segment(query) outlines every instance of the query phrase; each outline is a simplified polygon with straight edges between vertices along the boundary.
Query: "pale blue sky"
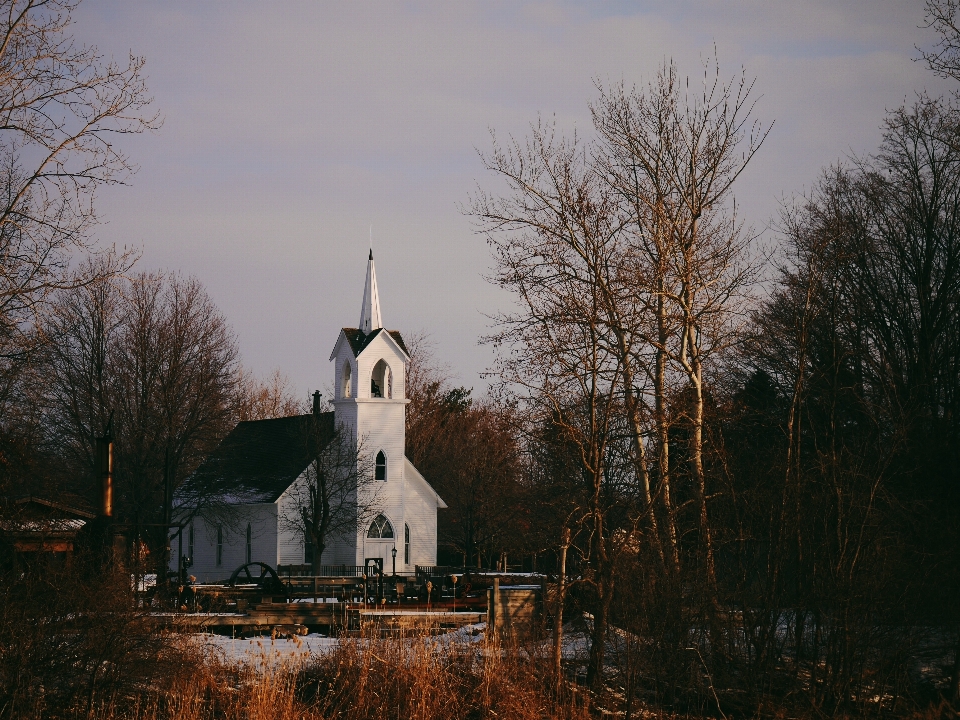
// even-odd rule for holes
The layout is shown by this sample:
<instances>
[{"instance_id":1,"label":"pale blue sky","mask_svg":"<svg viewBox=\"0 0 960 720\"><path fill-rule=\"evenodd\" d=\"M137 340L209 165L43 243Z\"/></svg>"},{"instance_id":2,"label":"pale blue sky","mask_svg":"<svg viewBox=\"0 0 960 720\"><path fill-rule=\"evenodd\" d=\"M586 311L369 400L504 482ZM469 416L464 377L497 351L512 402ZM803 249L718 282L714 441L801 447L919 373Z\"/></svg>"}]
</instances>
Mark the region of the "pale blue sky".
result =
<instances>
[{"instance_id":1,"label":"pale blue sky","mask_svg":"<svg viewBox=\"0 0 960 720\"><path fill-rule=\"evenodd\" d=\"M716 43L722 72L730 77L743 68L756 79L757 118L776 127L737 190L738 205L753 226L762 230L776 214L781 199L808 188L823 166L876 147L883 114L925 88L936 94L954 89L916 61L915 45L929 46L935 39L923 25L922 1L862 0L858 2L727 0L640 2L178 2L174 0L85 0L76 13L78 39L122 59L130 50L146 57L150 87L166 123L158 133L122 141L141 169L130 186L102 191L99 206L108 222L99 232L103 242L142 247L141 269L176 269L200 277L237 332L245 364L262 375L280 367L301 394L328 384L333 372L327 360L341 326L358 323L370 224L385 324L405 332L427 330L462 385L483 387L479 374L491 361L490 349L477 346L490 314L507 300L482 280L489 263L486 246L457 208L479 183L490 188L475 151L490 148L489 129L521 136L538 116L555 117L561 129L589 133L588 102L595 97L594 81L644 83L668 57L686 74L697 76Z\"/></svg>"}]
</instances>

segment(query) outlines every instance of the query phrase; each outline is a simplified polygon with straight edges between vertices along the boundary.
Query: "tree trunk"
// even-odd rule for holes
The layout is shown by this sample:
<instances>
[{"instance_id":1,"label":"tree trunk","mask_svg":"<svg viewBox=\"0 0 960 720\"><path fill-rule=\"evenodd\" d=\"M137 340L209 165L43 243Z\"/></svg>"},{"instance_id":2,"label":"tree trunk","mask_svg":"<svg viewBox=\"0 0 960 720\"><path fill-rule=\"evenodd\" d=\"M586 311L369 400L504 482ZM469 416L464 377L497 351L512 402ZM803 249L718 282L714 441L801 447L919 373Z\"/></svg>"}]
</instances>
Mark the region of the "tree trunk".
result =
<instances>
[{"instance_id":1,"label":"tree trunk","mask_svg":"<svg viewBox=\"0 0 960 720\"><path fill-rule=\"evenodd\" d=\"M957 634L957 639L954 654L954 661L949 690L949 698L956 708L960 702L960 627L958 627Z\"/></svg>"},{"instance_id":2,"label":"tree trunk","mask_svg":"<svg viewBox=\"0 0 960 720\"><path fill-rule=\"evenodd\" d=\"M701 369L698 360L694 360L695 373L694 378L695 399L693 415L693 423L691 446L691 453L695 479L695 486L699 510L699 526L703 550L706 576L712 594L716 593L716 573L711 530L707 511L705 477L703 465L703 425L704 407Z\"/></svg>"},{"instance_id":3,"label":"tree trunk","mask_svg":"<svg viewBox=\"0 0 960 720\"><path fill-rule=\"evenodd\" d=\"M661 277L658 285L657 314L659 347L657 347L655 377L655 412L659 446L658 451L658 493L663 503L667 536L668 553L674 570L679 573L680 565L676 524L672 503L669 458L669 424L666 407L666 372L667 360L666 343L668 339L663 281Z\"/></svg>"},{"instance_id":4,"label":"tree trunk","mask_svg":"<svg viewBox=\"0 0 960 720\"><path fill-rule=\"evenodd\" d=\"M696 301L696 269L695 248L700 240L698 219L695 214L690 227L688 244L683 250L683 275L682 304L684 324L680 360L694 392L694 400L690 420L692 425L690 443L691 462L694 475L694 488L698 505L700 541L703 554L704 568L712 602L716 601L716 579L712 539L706 501L705 473L703 463L703 433L704 411L702 363L700 349L699 329L695 313ZM696 208L696 203L693 199L689 206Z\"/></svg>"},{"instance_id":5,"label":"tree trunk","mask_svg":"<svg viewBox=\"0 0 960 720\"><path fill-rule=\"evenodd\" d=\"M631 441L633 446L635 471L640 480L644 506L644 513L648 523L650 537L659 556L660 562L664 563L665 559L652 497L650 480L642 429L639 417L639 401L634 392L633 385L634 379L622 334L618 334L623 366L622 377L627 408L631 425Z\"/></svg>"},{"instance_id":6,"label":"tree trunk","mask_svg":"<svg viewBox=\"0 0 960 720\"><path fill-rule=\"evenodd\" d=\"M562 676L562 660L563 618L566 590L566 583L565 579L567 554L570 542L570 529L565 527L562 534L560 553L560 562L556 605L554 613L554 626L553 667L557 693L561 690Z\"/></svg>"},{"instance_id":7,"label":"tree trunk","mask_svg":"<svg viewBox=\"0 0 960 720\"><path fill-rule=\"evenodd\" d=\"M613 568L609 560L608 553L604 550L603 554L608 556L598 564L596 585L596 589L598 597L593 620L593 630L591 636L591 646L587 672L587 683L594 688L602 687L606 637L609 623L609 610L611 605L614 586L614 577Z\"/></svg>"}]
</instances>

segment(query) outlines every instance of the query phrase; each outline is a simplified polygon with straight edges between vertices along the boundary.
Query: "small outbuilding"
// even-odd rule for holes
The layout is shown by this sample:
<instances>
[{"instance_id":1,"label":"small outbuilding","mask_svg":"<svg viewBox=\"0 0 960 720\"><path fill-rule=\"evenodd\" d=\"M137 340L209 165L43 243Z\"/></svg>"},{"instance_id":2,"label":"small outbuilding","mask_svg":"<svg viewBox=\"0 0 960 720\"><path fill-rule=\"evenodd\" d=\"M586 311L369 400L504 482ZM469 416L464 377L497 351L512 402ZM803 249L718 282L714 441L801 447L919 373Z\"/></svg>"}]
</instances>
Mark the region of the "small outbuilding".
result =
<instances>
[{"instance_id":1,"label":"small outbuilding","mask_svg":"<svg viewBox=\"0 0 960 720\"><path fill-rule=\"evenodd\" d=\"M89 522L95 518L95 512L79 503L30 495L12 500L0 525L0 531L7 551L13 554L12 560L18 564L30 565L39 561L48 562L52 561L67 564L71 561L76 548L77 536Z\"/></svg>"}]
</instances>

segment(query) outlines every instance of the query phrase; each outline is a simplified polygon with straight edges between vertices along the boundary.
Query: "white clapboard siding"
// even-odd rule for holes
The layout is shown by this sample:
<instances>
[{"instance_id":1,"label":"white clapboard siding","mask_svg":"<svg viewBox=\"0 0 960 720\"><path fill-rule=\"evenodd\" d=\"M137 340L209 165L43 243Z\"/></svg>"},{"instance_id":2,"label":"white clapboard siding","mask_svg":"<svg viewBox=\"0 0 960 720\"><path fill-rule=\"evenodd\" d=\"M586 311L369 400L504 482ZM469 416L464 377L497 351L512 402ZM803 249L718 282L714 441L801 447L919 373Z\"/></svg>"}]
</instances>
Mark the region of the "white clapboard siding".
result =
<instances>
[{"instance_id":1,"label":"white clapboard siding","mask_svg":"<svg viewBox=\"0 0 960 720\"><path fill-rule=\"evenodd\" d=\"M275 503L245 505L221 512L215 521L197 518L193 521L194 531L194 547L193 564L189 571L200 582L213 582L228 579L234 570L247 562L247 526L250 526L251 562L263 562L273 567L277 564L277 507ZM177 570L180 554L188 554L188 528L184 528L181 542L173 542L170 569ZM222 544L221 563L217 562L218 526L222 534Z\"/></svg>"},{"instance_id":2,"label":"white clapboard siding","mask_svg":"<svg viewBox=\"0 0 960 720\"><path fill-rule=\"evenodd\" d=\"M436 564L437 509L446 507L433 489L405 457L405 372L409 358L393 336L384 329L369 335L370 341L356 357L350 340L357 342L356 330L343 329L329 358L334 364L335 391L332 401L335 411L335 425L348 435L361 455L361 463L372 470L379 451L387 457L386 480L364 491L358 502L365 509L363 522L346 537L330 538L321 558L322 565L362 565L366 557L384 557L384 569L392 569L391 550L397 549L397 571L412 572L415 566ZM251 561L262 561L272 566L304 563L304 540L298 508L309 495L305 490L306 474L301 474L274 503L236 506L219 520L223 534L222 562L217 563L217 524L195 521L193 573L200 581L223 580L247 560L246 525L252 524ZM371 256L368 260L367 289L362 317L380 323L379 295ZM382 512L393 525L394 538L387 540L367 539L370 518ZM371 379L375 368L382 360L389 368L391 382L381 388L386 397L374 398L371 391ZM411 528L411 562L404 562L404 526ZM172 557L171 568L176 568L179 552ZM349 383L344 381L349 368Z\"/></svg>"}]
</instances>

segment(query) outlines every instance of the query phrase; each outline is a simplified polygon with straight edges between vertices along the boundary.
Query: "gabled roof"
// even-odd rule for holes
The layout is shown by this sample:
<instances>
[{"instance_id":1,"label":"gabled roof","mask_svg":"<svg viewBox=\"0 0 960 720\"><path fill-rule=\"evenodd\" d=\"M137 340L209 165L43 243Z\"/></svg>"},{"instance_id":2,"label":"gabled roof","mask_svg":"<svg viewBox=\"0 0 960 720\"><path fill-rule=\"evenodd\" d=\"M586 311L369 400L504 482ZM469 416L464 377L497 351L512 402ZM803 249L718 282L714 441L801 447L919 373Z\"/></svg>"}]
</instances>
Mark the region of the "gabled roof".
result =
<instances>
[{"instance_id":1,"label":"gabled roof","mask_svg":"<svg viewBox=\"0 0 960 720\"><path fill-rule=\"evenodd\" d=\"M405 477L421 486L421 490L426 496L435 498L438 508L443 509L449 508L448 506L429 483L406 456L404 456L405 466Z\"/></svg>"},{"instance_id":2,"label":"gabled roof","mask_svg":"<svg viewBox=\"0 0 960 720\"><path fill-rule=\"evenodd\" d=\"M72 498L68 495L65 502L61 499L53 500L47 497L23 496L13 499L12 513L0 520L0 530L25 535L73 535L97 515L79 498Z\"/></svg>"},{"instance_id":3,"label":"gabled roof","mask_svg":"<svg viewBox=\"0 0 960 720\"><path fill-rule=\"evenodd\" d=\"M408 358L409 353L405 345L400 332L395 330L389 331L382 329L377 329L367 335L357 328L341 328L348 342L355 357L359 356L362 351L382 332L387 333L390 337L399 347Z\"/></svg>"},{"instance_id":4,"label":"gabled roof","mask_svg":"<svg viewBox=\"0 0 960 720\"><path fill-rule=\"evenodd\" d=\"M246 504L275 502L300 475L330 441L334 433L334 412L312 414L265 420L240 422L191 476L178 491L178 504L191 506L213 496L221 502Z\"/></svg>"},{"instance_id":5,"label":"gabled roof","mask_svg":"<svg viewBox=\"0 0 960 720\"><path fill-rule=\"evenodd\" d=\"M66 502L62 499L54 500L46 497L30 496L23 496L13 500L14 504L24 509L34 506L31 510L42 513L45 517L92 519L97 516L91 508L85 506L82 500L76 499L72 502Z\"/></svg>"}]
</instances>

